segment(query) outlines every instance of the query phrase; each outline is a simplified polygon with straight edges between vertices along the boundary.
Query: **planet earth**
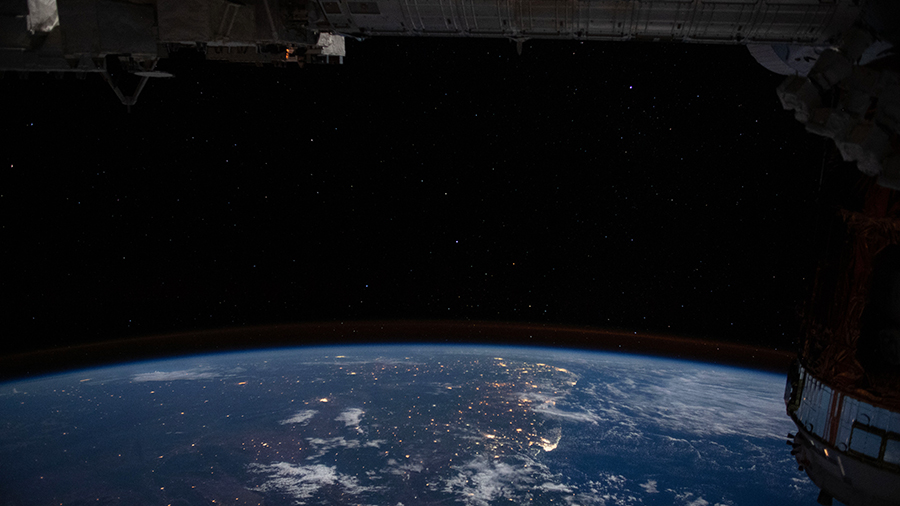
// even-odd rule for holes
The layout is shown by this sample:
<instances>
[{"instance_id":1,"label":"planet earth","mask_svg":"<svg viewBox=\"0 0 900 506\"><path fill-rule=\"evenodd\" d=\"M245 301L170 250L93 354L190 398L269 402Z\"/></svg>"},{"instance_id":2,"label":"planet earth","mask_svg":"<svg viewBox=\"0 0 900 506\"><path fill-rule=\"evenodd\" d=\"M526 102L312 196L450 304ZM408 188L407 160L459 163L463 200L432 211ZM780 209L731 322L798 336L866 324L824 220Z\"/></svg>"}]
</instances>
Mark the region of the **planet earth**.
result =
<instances>
[{"instance_id":1,"label":"planet earth","mask_svg":"<svg viewBox=\"0 0 900 506\"><path fill-rule=\"evenodd\" d=\"M784 376L762 371L647 356L549 348L414 345L374 346L307 347L205 355L115 365L0 384L0 461L3 465L0 492L4 505L295 505L318 504L481 506L503 504L627 505L769 505L811 504L818 490L797 468L784 439L794 426L784 412Z\"/></svg>"}]
</instances>

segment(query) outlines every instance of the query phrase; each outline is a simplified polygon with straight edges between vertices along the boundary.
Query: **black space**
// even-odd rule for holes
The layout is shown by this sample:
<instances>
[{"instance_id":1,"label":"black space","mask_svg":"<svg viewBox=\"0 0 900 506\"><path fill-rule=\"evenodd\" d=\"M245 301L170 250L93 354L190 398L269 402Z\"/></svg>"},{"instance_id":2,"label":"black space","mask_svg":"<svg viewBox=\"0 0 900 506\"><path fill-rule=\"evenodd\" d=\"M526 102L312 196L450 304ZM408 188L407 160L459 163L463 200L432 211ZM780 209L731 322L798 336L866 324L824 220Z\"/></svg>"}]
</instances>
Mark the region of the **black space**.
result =
<instances>
[{"instance_id":1,"label":"black space","mask_svg":"<svg viewBox=\"0 0 900 506\"><path fill-rule=\"evenodd\" d=\"M677 44L530 41L520 57L508 40L383 39L350 42L344 66L269 68L210 62L183 53L159 66L177 77L151 82L129 114L97 74L82 80L33 73L27 81L8 73L0 84L8 105L2 117L2 295L11 352L184 331L291 322L417 319L481 320L589 327L702 338L792 350L798 339L797 305L808 296L808 281L816 266L816 224L832 211L818 189L823 166L826 182L855 177L854 167L837 163L833 146L810 133L779 105L775 90L782 78L761 68L744 48Z\"/></svg>"}]
</instances>

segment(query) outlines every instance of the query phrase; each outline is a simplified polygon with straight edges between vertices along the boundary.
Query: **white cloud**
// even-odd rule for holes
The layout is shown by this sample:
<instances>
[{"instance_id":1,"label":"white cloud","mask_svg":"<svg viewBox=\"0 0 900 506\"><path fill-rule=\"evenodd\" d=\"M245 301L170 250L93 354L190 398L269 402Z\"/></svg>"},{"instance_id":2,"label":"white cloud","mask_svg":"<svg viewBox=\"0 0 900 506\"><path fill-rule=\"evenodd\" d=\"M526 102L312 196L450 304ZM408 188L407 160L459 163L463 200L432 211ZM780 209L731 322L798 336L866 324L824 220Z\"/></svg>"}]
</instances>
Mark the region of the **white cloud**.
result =
<instances>
[{"instance_id":1,"label":"white cloud","mask_svg":"<svg viewBox=\"0 0 900 506\"><path fill-rule=\"evenodd\" d=\"M297 465L284 462L277 462L270 465L254 463L248 466L249 470L256 473L269 475L263 484L251 490L265 492L275 492L292 496L301 506L323 487L340 487L344 494L355 495L378 490L379 487L366 486L360 485L356 477L336 472L336 468L318 464L314 465Z\"/></svg>"},{"instance_id":2,"label":"white cloud","mask_svg":"<svg viewBox=\"0 0 900 506\"><path fill-rule=\"evenodd\" d=\"M589 411L576 412L564 411L554 407L544 404L533 407L533 412L552 417L565 419L573 421L588 422L595 424L599 421L603 420L603 418Z\"/></svg>"},{"instance_id":3,"label":"white cloud","mask_svg":"<svg viewBox=\"0 0 900 506\"><path fill-rule=\"evenodd\" d=\"M686 432L703 437L734 435L770 439L782 439L790 421L783 416L783 379L764 373L688 363L666 363L661 368L641 368L642 373L634 373L634 364L626 363L610 369L611 385L591 385L580 391L595 398L591 411L602 416L602 420L622 424L634 419L647 426L660 426L664 432ZM629 380L626 375L636 376Z\"/></svg>"},{"instance_id":4,"label":"white cloud","mask_svg":"<svg viewBox=\"0 0 900 506\"><path fill-rule=\"evenodd\" d=\"M327 438L306 438L306 439L317 453L306 457L306 460L314 460L324 455L334 448L341 448L356 449L360 447L360 441L356 440L347 440L343 437Z\"/></svg>"},{"instance_id":5,"label":"white cloud","mask_svg":"<svg viewBox=\"0 0 900 506\"><path fill-rule=\"evenodd\" d=\"M648 482L639 486L644 489L646 493L650 494L659 493L657 489L657 480L648 480Z\"/></svg>"},{"instance_id":6,"label":"white cloud","mask_svg":"<svg viewBox=\"0 0 900 506\"><path fill-rule=\"evenodd\" d=\"M672 429L691 432L702 436L737 435L764 438L783 438L784 405L781 396L783 389L780 383L765 381L766 377L760 373L698 368L689 372L671 376L663 385L651 389L651 394L658 397L657 412L648 414L661 424Z\"/></svg>"},{"instance_id":7,"label":"white cloud","mask_svg":"<svg viewBox=\"0 0 900 506\"><path fill-rule=\"evenodd\" d=\"M387 471L388 473L400 476L406 476L410 473L420 473L424 470L424 466L420 463L409 463L390 468ZM389 465L396 465L397 463L394 459L390 459L388 462Z\"/></svg>"},{"instance_id":8,"label":"white cloud","mask_svg":"<svg viewBox=\"0 0 900 506\"><path fill-rule=\"evenodd\" d=\"M346 427L358 427L359 424L364 413L363 409L355 408L351 408L340 413L335 419L335 421L344 422Z\"/></svg>"},{"instance_id":9,"label":"white cloud","mask_svg":"<svg viewBox=\"0 0 900 506\"><path fill-rule=\"evenodd\" d=\"M536 488L538 488L545 491L549 491L564 492L570 493L574 490L570 487L562 484L547 482Z\"/></svg>"},{"instance_id":10,"label":"white cloud","mask_svg":"<svg viewBox=\"0 0 900 506\"><path fill-rule=\"evenodd\" d=\"M288 424L301 424L306 425L313 416L319 412L315 410L304 410L298 412L291 417L287 419L278 422L283 425Z\"/></svg>"},{"instance_id":11,"label":"white cloud","mask_svg":"<svg viewBox=\"0 0 900 506\"><path fill-rule=\"evenodd\" d=\"M515 501L518 496L516 492L530 488L533 480L527 467L514 466L501 462L491 462L480 456L462 467L457 475L447 480L444 486L444 492L456 494L459 500L469 506L488 506L492 501L504 499L510 501Z\"/></svg>"},{"instance_id":12,"label":"white cloud","mask_svg":"<svg viewBox=\"0 0 900 506\"><path fill-rule=\"evenodd\" d=\"M311 445L315 446L322 450L326 451L336 447L357 448L361 445L358 440L349 440L349 441L342 437L337 437L328 439L320 438L307 438Z\"/></svg>"},{"instance_id":13,"label":"white cloud","mask_svg":"<svg viewBox=\"0 0 900 506\"><path fill-rule=\"evenodd\" d=\"M710 503L701 497L697 497L696 499L692 499L694 494L690 492L685 492L680 494L676 494L675 499L685 501L685 506L708 506Z\"/></svg>"},{"instance_id":14,"label":"white cloud","mask_svg":"<svg viewBox=\"0 0 900 506\"><path fill-rule=\"evenodd\" d=\"M219 373L207 372L200 372L188 370L172 371L167 372L157 371L137 374L133 376L132 381L138 382L161 381L189 380L210 379L219 377Z\"/></svg>"},{"instance_id":15,"label":"white cloud","mask_svg":"<svg viewBox=\"0 0 900 506\"><path fill-rule=\"evenodd\" d=\"M600 473L598 481L591 480L584 484L581 491L566 499L569 504L583 506L589 505L606 506L634 506L642 504L642 500L634 495L629 489L629 481L625 476L608 473Z\"/></svg>"},{"instance_id":16,"label":"white cloud","mask_svg":"<svg viewBox=\"0 0 900 506\"><path fill-rule=\"evenodd\" d=\"M564 477L553 473L545 466L536 460L522 456L501 459L489 459L480 455L460 466L452 466L456 474L443 481L442 487L433 490L453 494L457 501L467 506L486 506L498 501L506 501L517 504L528 504L531 500L545 502L551 497L563 504L575 492L577 487L559 482Z\"/></svg>"}]
</instances>

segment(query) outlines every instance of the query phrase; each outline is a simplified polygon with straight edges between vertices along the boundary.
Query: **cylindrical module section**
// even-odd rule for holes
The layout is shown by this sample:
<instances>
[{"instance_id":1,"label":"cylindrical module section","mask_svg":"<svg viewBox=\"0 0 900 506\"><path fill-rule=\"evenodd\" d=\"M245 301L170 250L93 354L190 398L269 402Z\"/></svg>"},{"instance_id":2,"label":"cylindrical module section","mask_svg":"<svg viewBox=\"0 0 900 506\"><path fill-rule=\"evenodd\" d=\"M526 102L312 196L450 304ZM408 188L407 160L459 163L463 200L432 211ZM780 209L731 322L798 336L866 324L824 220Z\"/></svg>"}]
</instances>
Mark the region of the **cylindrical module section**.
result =
<instances>
[{"instance_id":1,"label":"cylindrical module section","mask_svg":"<svg viewBox=\"0 0 900 506\"><path fill-rule=\"evenodd\" d=\"M788 413L797 426L798 432L789 442L793 447L792 454L811 479L827 496L836 498L847 505L894 505L900 496L900 413L885 406L874 405L851 393L842 391L824 383L798 362L789 375L785 396Z\"/></svg>"}]
</instances>

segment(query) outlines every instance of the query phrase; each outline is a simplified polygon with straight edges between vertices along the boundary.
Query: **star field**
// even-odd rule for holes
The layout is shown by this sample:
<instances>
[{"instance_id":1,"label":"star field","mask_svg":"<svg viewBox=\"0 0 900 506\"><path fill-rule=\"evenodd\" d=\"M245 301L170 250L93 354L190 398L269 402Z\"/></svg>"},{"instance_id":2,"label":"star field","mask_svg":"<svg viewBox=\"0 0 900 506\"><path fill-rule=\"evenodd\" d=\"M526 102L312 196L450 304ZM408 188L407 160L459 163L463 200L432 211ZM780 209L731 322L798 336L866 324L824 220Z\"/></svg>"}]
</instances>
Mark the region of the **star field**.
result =
<instances>
[{"instance_id":1,"label":"star field","mask_svg":"<svg viewBox=\"0 0 900 506\"><path fill-rule=\"evenodd\" d=\"M796 310L815 266L815 225L822 208L817 190L824 157L828 174L849 171L779 105L774 91L781 79L759 66L744 48L632 43L527 42L521 57L509 41L376 39L350 43L343 67L261 68L205 63L184 54L164 64L177 77L150 83L129 115L100 79L7 78L0 83L6 95L19 97L19 106L1 120L5 140L2 231L7 274L2 284L14 335L22 337L21 349L189 330L272 323L364 319L469 319L597 326L638 333L663 333L790 348L797 339Z\"/></svg>"}]
</instances>

